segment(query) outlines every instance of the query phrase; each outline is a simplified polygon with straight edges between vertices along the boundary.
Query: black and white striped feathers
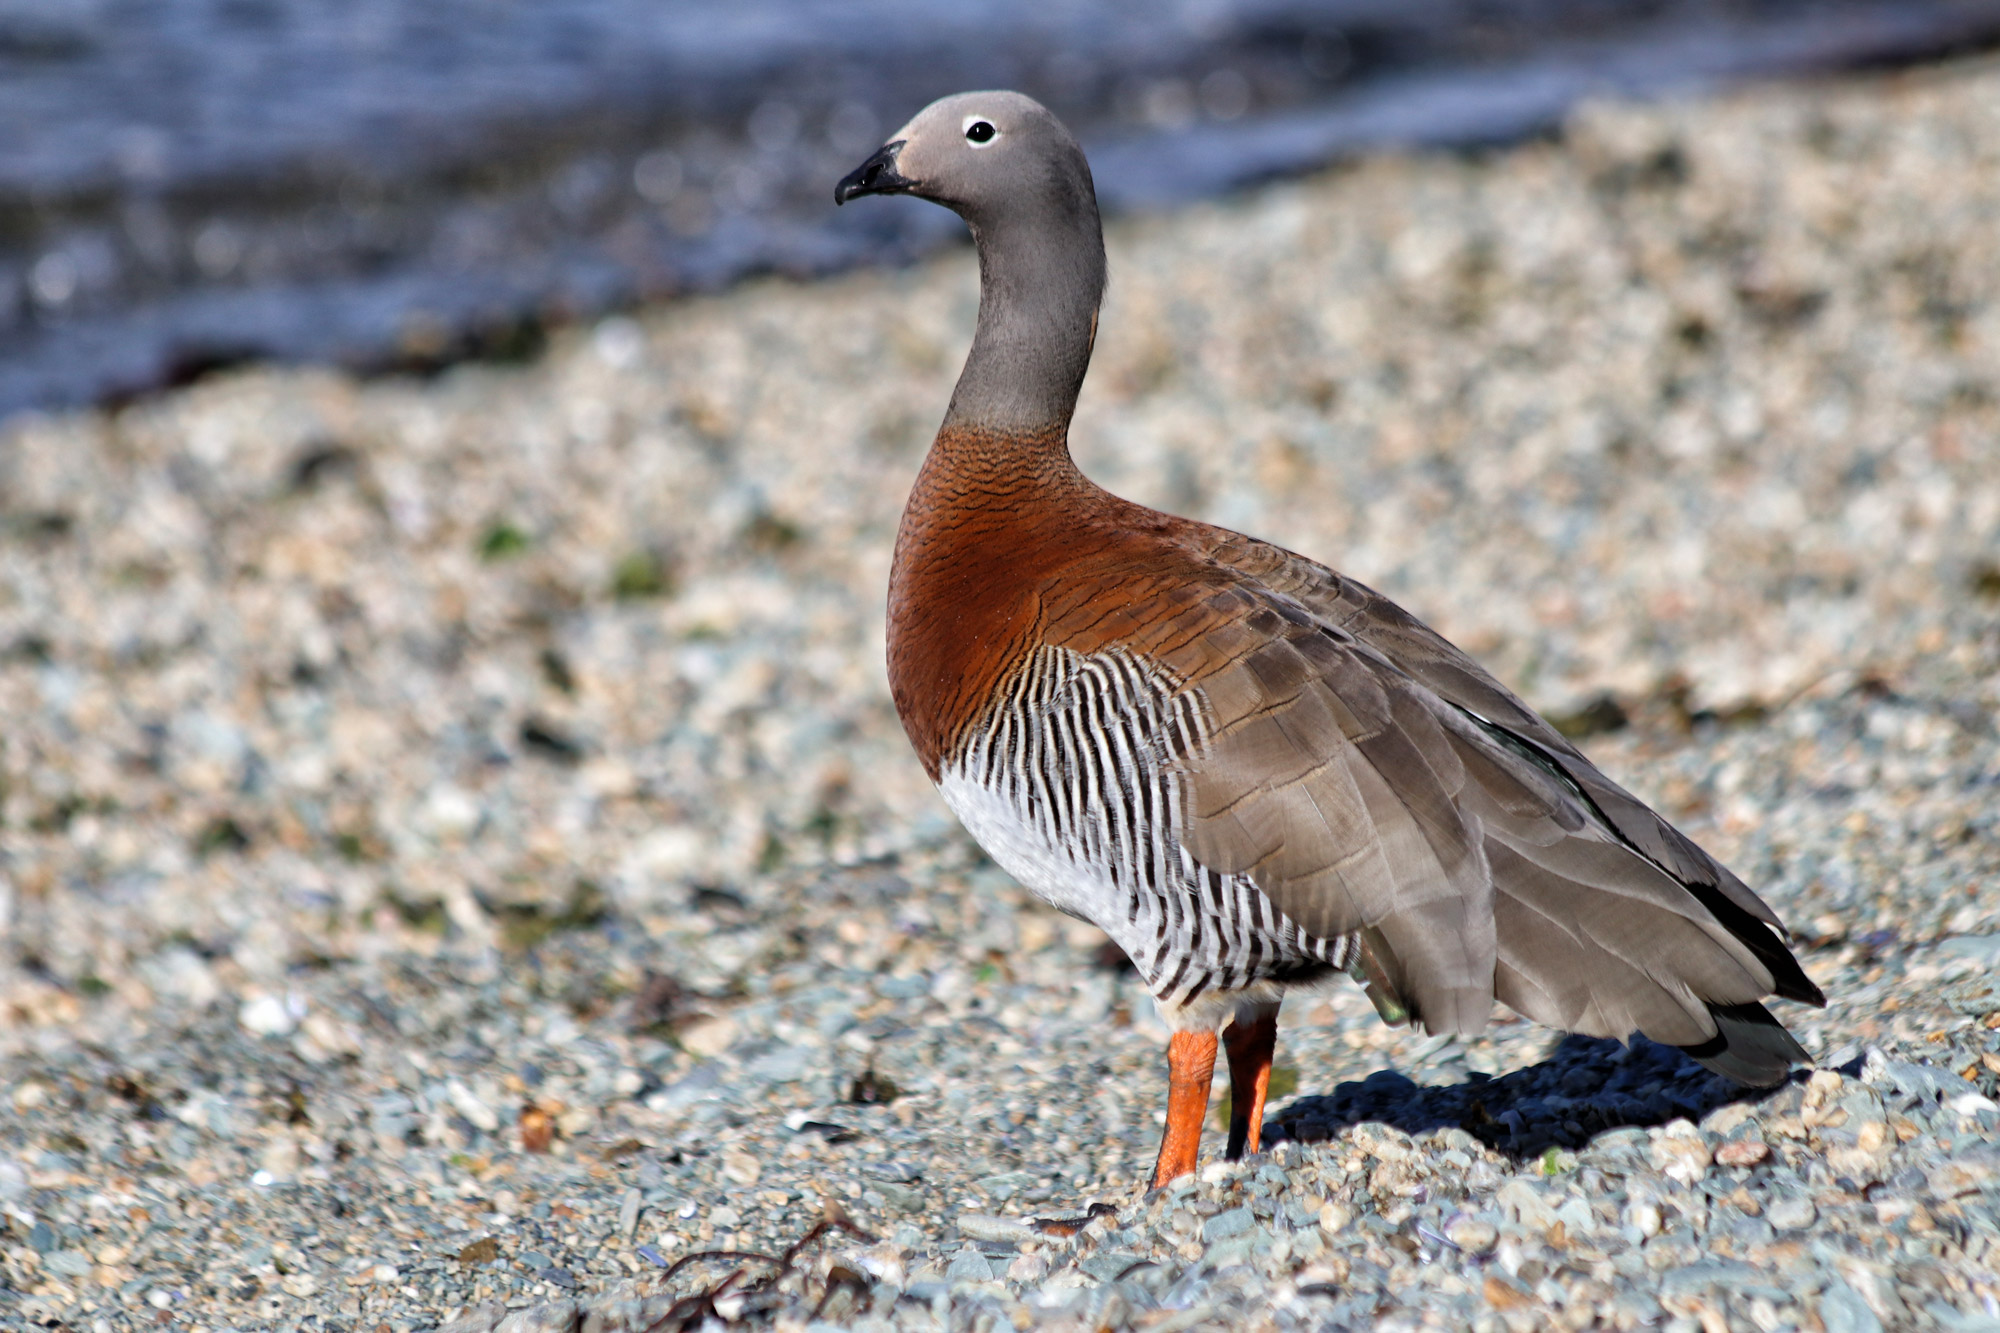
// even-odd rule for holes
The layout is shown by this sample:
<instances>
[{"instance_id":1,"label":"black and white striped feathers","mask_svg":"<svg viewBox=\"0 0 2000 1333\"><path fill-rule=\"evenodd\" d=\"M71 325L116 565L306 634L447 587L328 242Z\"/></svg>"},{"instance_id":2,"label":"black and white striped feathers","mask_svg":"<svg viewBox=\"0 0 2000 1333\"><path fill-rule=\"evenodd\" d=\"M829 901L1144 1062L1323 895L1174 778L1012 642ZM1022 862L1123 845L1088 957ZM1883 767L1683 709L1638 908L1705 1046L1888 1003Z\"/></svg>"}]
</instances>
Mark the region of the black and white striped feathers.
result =
<instances>
[{"instance_id":1,"label":"black and white striped feathers","mask_svg":"<svg viewBox=\"0 0 2000 1333\"><path fill-rule=\"evenodd\" d=\"M1081 654L1046 646L1029 658L958 759L940 774L940 792L968 830L1003 868L1052 905L1100 926L1128 954L1171 1022L1191 1028L1211 1027L1239 1004L1274 999L1278 990L1349 967L1354 953L1350 939L1317 939L1277 909L1248 878L1199 866L1183 844L1185 794L1173 760L1200 748L1206 735L1200 695L1124 653Z\"/></svg>"}]
</instances>

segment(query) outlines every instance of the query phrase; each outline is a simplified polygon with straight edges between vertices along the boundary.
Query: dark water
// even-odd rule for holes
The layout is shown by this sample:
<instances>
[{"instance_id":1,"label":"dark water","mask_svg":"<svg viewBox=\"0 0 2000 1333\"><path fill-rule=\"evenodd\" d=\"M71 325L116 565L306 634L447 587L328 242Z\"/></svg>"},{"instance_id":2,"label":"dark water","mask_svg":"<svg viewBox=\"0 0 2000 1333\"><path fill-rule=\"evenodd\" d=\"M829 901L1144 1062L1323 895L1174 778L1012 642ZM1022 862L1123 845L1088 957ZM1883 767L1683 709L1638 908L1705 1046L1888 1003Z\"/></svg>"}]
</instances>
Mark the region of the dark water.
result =
<instances>
[{"instance_id":1,"label":"dark water","mask_svg":"<svg viewBox=\"0 0 2000 1333\"><path fill-rule=\"evenodd\" d=\"M250 358L320 359L374 371L529 352L547 324L768 270L809 273L913 253L955 234L954 222L935 209L832 209L830 184L924 101L969 86L1016 86L1049 102L1084 138L1111 209L1171 203L1381 145L1494 143L1541 130L1587 93L1655 94L1756 77L1927 59L2000 41L2000 0L776 0L0 0L0 413L121 398Z\"/></svg>"}]
</instances>

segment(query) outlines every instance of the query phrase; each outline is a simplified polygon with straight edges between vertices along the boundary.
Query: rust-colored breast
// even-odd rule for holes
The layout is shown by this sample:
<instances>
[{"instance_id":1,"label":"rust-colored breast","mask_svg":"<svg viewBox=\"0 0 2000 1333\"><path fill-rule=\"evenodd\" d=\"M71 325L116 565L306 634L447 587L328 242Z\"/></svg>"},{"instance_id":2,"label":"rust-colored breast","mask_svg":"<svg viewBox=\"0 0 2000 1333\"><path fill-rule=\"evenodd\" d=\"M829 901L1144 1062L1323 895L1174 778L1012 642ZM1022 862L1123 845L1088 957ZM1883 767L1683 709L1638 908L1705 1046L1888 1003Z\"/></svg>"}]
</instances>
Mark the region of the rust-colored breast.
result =
<instances>
[{"instance_id":1,"label":"rust-colored breast","mask_svg":"<svg viewBox=\"0 0 2000 1333\"><path fill-rule=\"evenodd\" d=\"M1122 500L1087 481L1071 462L1062 433L1022 438L952 428L940 434L913 489L898 535L888 607L888 665L893 697L913 746L934 781L1027 655L1047 643L1088 653L1116 644L1156 656L1195 641L1213 610L1208 593L1234 576L1203 552L1220 533Z\"/></svg>"}]
</instances>

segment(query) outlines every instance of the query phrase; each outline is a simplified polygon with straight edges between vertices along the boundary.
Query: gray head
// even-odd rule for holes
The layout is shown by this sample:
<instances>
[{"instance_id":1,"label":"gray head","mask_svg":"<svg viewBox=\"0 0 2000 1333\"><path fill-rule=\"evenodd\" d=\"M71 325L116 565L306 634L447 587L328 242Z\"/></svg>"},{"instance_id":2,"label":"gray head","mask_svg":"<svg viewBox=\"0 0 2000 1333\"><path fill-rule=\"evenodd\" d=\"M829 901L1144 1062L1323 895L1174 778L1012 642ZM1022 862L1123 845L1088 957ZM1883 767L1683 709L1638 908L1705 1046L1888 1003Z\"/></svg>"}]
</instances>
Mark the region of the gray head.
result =
<instances>
[{"instance_id":1,"label":"gray head","mask_svg":"<svg viewBox=\"0 0 2000 1333\"><path fill-rule=\"evenodd\" d=\"M1091 175L1081 147L1057 118L1036 101L1016 92L988 91L950 95L925 108L835 188L836 204L868 194L909 194L947 206L967 220L979 249L982 279L980 325L949 416L998 428L1034 429L1066 423L1087 364L1105 279L1102 235Z\"/></svg>"},{"instance_id":2,"label":"gray head","mask_svg":"<svg viewBox=\"0 0 2000 1333\"><path fill-rule=\"evenodd\" d=\"M1075 139L1055 116L1033 99L1008 90L954 94L928 105L835 189L837 204L865 194L912 194L954 209L977 228L1005 213L1096 213L1094 191L1087 162Z\"/></svg>"}]
</instances>

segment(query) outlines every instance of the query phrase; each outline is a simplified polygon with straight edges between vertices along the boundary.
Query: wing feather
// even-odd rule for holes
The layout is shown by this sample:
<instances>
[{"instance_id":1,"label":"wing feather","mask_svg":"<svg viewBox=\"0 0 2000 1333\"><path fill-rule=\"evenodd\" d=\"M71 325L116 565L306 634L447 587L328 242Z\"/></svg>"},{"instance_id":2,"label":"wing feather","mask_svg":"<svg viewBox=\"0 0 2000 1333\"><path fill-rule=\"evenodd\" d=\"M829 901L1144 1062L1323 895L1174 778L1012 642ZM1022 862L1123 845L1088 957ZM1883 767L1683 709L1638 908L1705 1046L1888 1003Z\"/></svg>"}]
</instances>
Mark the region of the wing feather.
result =
<instances>
[{"instance_id":1,"label":"wing feather","mask_svg":"<svg viewBox=\"0 0 2000 1333\"><path fill-rule=\"evenodd\" d=\"M1516 753L1528 755L1574 794L1569 820L1579 811L1685 887L1708 911L1753 952L1771 973L1776 995L1821 1006L1825 996L1804 974L1786 945L1788 937L1777 915L1735 875L1640 800L1601 772L1559 732L1460 650L1385 596L1316 562L1255 539L1218 532L1210 557L1297 603L1310 615L1343 629Z\"/></svg>"},{"instance_id":2,"label":"wing feather","mask_svg":"<svg viewBox=\"0 0 2000 1333\"><path fill-rule=\"evenodd\" d=\"M1208 725L1203 741L1175 759L1187 789L1186 846L1204 866L1248 876L1277 907L1316 935L1362 935L1387 998L1435 1032L1479 1030L1496 998L1532 1018L1567 1030L1621 1038L1635 1031L1689 1049L1723 1072L1779 1078L1796 1045L1756 1002L1768 994L1824 1003L1785 945L1778 919L1741 881L1595 767L1548 724L1471 660L1387 599L1314 563L1238 537L1210 553L1239 577L1220 580L1202 602L1177 607L1169 665L1203 697Z\"/></svg>"}]
</instances>

